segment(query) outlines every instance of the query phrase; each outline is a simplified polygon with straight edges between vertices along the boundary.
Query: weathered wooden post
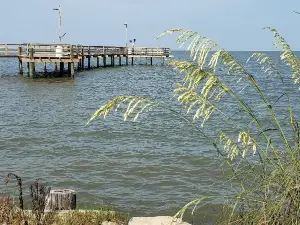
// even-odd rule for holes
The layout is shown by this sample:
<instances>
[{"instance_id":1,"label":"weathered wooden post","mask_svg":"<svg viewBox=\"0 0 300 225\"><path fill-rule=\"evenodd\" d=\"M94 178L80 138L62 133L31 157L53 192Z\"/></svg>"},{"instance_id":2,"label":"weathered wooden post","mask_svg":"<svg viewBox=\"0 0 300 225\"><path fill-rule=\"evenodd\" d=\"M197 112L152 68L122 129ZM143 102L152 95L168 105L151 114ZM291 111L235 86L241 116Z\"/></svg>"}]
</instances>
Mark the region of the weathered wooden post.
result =
<instances>
[{"instance_id":1,"label":"weathered wooden post","mask_svg":"<svg viewBox=\"0 0 300 225\"><path fill-rule=\"evenodd\" d=\"M23 74L23 67L21 58L22 54L22 48L20 45L18 48L18 52L19 66L19 74Z\"/></svg>"},{"instance_id":2,"label":"weathered wooden post","mask_svg":"<svg viewBox=\"0 0 300 225\"><path fill-rule=\"evenodd\" d=\"M88 69L92 68L91 67L91 63L90 62L91 58L90 51L90 45L88 48L88 57L87 55L88 61Z\"/></svg>"},{"instance_id":3,"label":"weathered wooden post","mask_svg":"<svg viewBox=\"0 0 300 225\"><path fill-rule=\"evenodd\" d=\"M114 56L111 56L111 66L114 66Z\"/></svg>"},{"instance_id":4,"label":"weathered wooden post","mask_svg":"<svg viewBox=\"0 0 300 225\"><path fill-rule=\"evenodd\" d=\"M71 74L71 62L68 62L68 76L72 75Z\"/></svg>"},{"instance_id":5,"label":"weathered wooden post","mask_svg":"<svg viewBox=\"0 0 300 225\"><path fill-rule=\"evenodd\" d=\"M81 62L81 69L84 70L84 56L85 58L84 53L84 47L82 47L81 52L82 59Z\"/></svg>"},{"instance_id":6,"label":"weathered wooden post","mask_svg":"<svg viewBox=\"0 0 300 225\"><path fill-rule=\"evenodd\" d=\"M106 55L103 55L103 66L106 67Z\"/></svg>"},{"instance_id":7,"label":"weathered wooden post","mask_svg":"<svg viewBox=\"0 0 300 225\"><path fill-rule=\"evenodd\" d=\"M29 63L29 76L30 78L34 78L34 49L35 48L31 47L29 49L29 57L31 61Z\"/></svg>"},{"instance_id":8,"label":"weathered wooden post","mask_svg":"<svg viewBox=\"0 0 300 225\"><path fill-rule=\"evenodd\" d=\"M71 77L74 78L75 76L74 77L75 73L75 69L74 62L71 62Z\"/></svg>"},{"instance_id":9,"label":"weathered wooden post","mask_svg":"<svg viewBox=\"0 0 300 225\"><path fill-rule=\"evenodd\" d=\"M76 208L76 194L74 190L66 189L59 189L57 190L51 190L47 197L46 198L45 211L47 212L51 212L59 210L75 210Z\"/></svg>"},{"instance_id":10,"label":"weathered wooden post","mask_svg":"<svg viewBox=\"0 0 300 225\"><path fill-rule=\"evenodd\" d=\"M131 64L134 65L134 60L132 56L131 60L132 60Z\"/></svg>"},{"instance_id":11,"label":"weathered wooden post","mask_svg":"<svg viewBox=\"0 0 300 225\"><path fill-rule=\"evenodd\" d=\"M101 67L100 66L99 56L97 56L97 68Z\"/></svg>"},{"instance_id":12,"label":"weathered wooden post","mask_svg":"<svg viewBox=\"0 0 300 225\"><path fill-rule=\"evenodd\" d=\"M119 55L119 66L122 66L121 55Z\"/></svg>"},{"instance_id":13,"label":"weathered wooden post","mask_svg":"<svg viewBox=\"0 0 300 225\"><path fill-rule=\"evenodd\" d=\"M27 62L27 67L28 75L29 77L30 64L31 63Z\"/></svg>"},{"instance_id":14,"label":"weathered wooden post","mask_svg":"<svg viewBox=\"0 0 300 225\"><path fill-rule=\"evenodd\" d=\"M48 72L47 71L46 61L44 64L44 73Z\"/></svg>"},{"instance_id":15,"label":"weathered wooden post","mask_svg":"<svg viewBox=\"0 0 300 225\"><path fill-rule=\"evenodd\" d=\"M151 67L153 64L153 57L150 58L151 63Z\"/></svg>"},{"instance_id":16,"label":"weathered wooden post","mask_svg":"<svg viewBox=\"0 0 300 225\"><path fill-rule=\"evenodd\" d=\"M128 66L128 55L126 55L126 66Z\"/></svg>"},{"instance_id":17,"label":"weathered wooden post","mask_svg":"<svg viewBox=\"0 0 300 225\"><path fill-rule=\"evenodd\" d=\"M74 73L74 64L73 60L74 54L74 49L72 44L70 47L70 58L71 62L68 62L68 75L72 77L73 77Z\"/></svg>"},{"instance_id":18,"label":"weathered wooden post","mask_svg":"<svg viewBox=\"0 0 300 225\"><path fill-rule=\"evenodd\" d=\"M60 75L63 75L64 71L64 62L60 62Z\"/></svg>"}]
</instances>

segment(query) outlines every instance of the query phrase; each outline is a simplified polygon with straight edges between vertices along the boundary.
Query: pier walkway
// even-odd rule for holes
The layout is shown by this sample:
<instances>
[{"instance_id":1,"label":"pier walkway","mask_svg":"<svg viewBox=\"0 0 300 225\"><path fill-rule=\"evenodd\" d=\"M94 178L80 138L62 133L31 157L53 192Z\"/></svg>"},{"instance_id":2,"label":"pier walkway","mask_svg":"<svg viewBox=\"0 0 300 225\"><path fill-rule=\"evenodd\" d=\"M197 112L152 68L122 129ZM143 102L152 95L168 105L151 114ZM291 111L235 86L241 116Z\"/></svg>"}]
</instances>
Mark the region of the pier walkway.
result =
<instances>
[{"instance_id":1,"label":"pier walkway","mask_svg":"<svg viewBox=\"0 0 300 225\"><path fill-rule=\"evenodd\" d=\"M88 46L65 44L43 44L26 43L22 44L0 44L0 59L11 57L18 58L19 62L19 68L20 74L23 74L23 63L27 63L29 77L34 78L35 76L35 63L44 63L45 67L47 63L55 63L56 67L59 62L60 68L59 70L61 77L64 73L64 64L68 63L68 69L67 71L69 76L74 77L75 71L75 63L77 63L78 70L86 68L91 69L91 59L96 58L97 62L96 66L100 68L100 60L103 61L102 65L107 67L107 58L110 58L110 66L122 65L122 58L125 58L125 65L129 65L129 61L133 66L134 58L150 58L150 64L153 65L153 58L166 58L170 57L171 52L169 48L157 48L135 47L132 48L128 47L102 46ZM85 65L85 61L87 61L87 65Z\"/></svg>"}]
</instances>

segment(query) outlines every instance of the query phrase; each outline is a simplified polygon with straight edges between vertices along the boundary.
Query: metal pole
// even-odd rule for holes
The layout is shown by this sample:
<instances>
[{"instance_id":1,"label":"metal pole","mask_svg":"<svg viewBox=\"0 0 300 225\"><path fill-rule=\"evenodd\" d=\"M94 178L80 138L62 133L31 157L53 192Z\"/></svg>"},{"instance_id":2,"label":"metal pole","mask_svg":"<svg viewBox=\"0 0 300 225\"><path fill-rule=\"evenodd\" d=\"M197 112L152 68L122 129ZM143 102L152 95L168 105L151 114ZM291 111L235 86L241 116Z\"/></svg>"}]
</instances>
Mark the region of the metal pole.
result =
<instances>
[{"instance_id":1,"label":"metal pole","mask_svg":"<svg viewBox=\"0 0 300 225\"><path fill-rule=\"evenodd\" d=\"M127 42L128 44L128 24L127 23L123 24L125 25L126 35L126 44L125 45L127 50L128 45Z\"/></svg>"},{"instance_id":2,"label":"metal pole","mask_svg":"<svg viewBox=\"0 0 300 225\"><path fill-rule=\"evenodd\" d=\"M61 44L62 35L61 34L62 17L61 14L61 7L59 4L58 8L53 9L53 10L58 11L58 31L59 39L58 37L59 41L59 44Z\"/></svg>"},{"instance_id":3,"label":"metal pole","mask_svg":"<svg viewBox=\"0 0 300 225\"><path fill-rule=\"evenodd\" d=\"M59 16L59 43L61 44L62 43L61 40L62 39L61 32L61 23L62 25L61 18L62 20L61 13L61 9L60 4L58 8Z\"/></svg>"}]
</instances>

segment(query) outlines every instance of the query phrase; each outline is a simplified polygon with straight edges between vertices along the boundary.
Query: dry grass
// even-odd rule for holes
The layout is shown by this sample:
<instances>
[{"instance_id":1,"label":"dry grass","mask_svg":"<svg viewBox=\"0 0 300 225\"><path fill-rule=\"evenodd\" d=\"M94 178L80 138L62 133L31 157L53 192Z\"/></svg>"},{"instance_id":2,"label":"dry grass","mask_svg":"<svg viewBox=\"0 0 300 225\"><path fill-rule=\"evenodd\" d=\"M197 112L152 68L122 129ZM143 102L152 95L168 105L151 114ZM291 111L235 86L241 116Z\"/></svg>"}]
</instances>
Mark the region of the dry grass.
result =
<instances>
[{"instance_id":1,"label":"dry grass","mask_svg":"<svg viewBox=\"0 0 300 225\"><path fill-rule=\"evenodd\" d=\"M15 225L25 224L32 225L30 224L39 225L64 225L68 224L85 225L99 225L106 221L115 223L116 225L127 224L129 217L116 212L110 208L101 208L97 210L88 210L90 211L81 210L69 211L57 213L47 213L43 214L41 221L39 223L32 211L28 210L20 210L14 203L11 197L6 197L2 199L0 206L0 224Z\"/></svg>"}]
</instances>

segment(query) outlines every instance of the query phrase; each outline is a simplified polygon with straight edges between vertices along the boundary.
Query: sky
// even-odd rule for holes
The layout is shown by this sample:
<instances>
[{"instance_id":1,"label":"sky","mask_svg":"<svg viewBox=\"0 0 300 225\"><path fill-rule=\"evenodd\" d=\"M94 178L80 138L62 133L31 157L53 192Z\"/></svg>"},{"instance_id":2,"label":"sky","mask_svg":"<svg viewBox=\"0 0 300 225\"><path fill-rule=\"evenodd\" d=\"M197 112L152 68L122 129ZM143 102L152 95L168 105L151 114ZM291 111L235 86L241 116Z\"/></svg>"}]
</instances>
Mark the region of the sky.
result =
<instances>
[{"instance_id":1,"label":"sky","mask_svg":"<svg viewBox=\"0 0 300 225\"><path fill-rule=\"evenodd\" d=\"M179 49L172 36L166 36L159 40L155 40L164 30L175 28L190 29L210 38L228 50L235 51L260 50L276 50L272 44L273 38L271 32L261 29L266 26L274 27L281 33L295 51L300 49L300 16L292 11L300 11L300 0L167 0L58 0L1 0L0 22L1 26L0 43L51 43L58 40L58 20L57 11L53 11L60 3L62 10L62 33L66 33L62 43L89 45L107 45L124 46L126 41L126 35L124 23L128 23L128 39L137 39L136 46L149 47L169 47L173 49Z\"/></svg>"}]
</instances>

